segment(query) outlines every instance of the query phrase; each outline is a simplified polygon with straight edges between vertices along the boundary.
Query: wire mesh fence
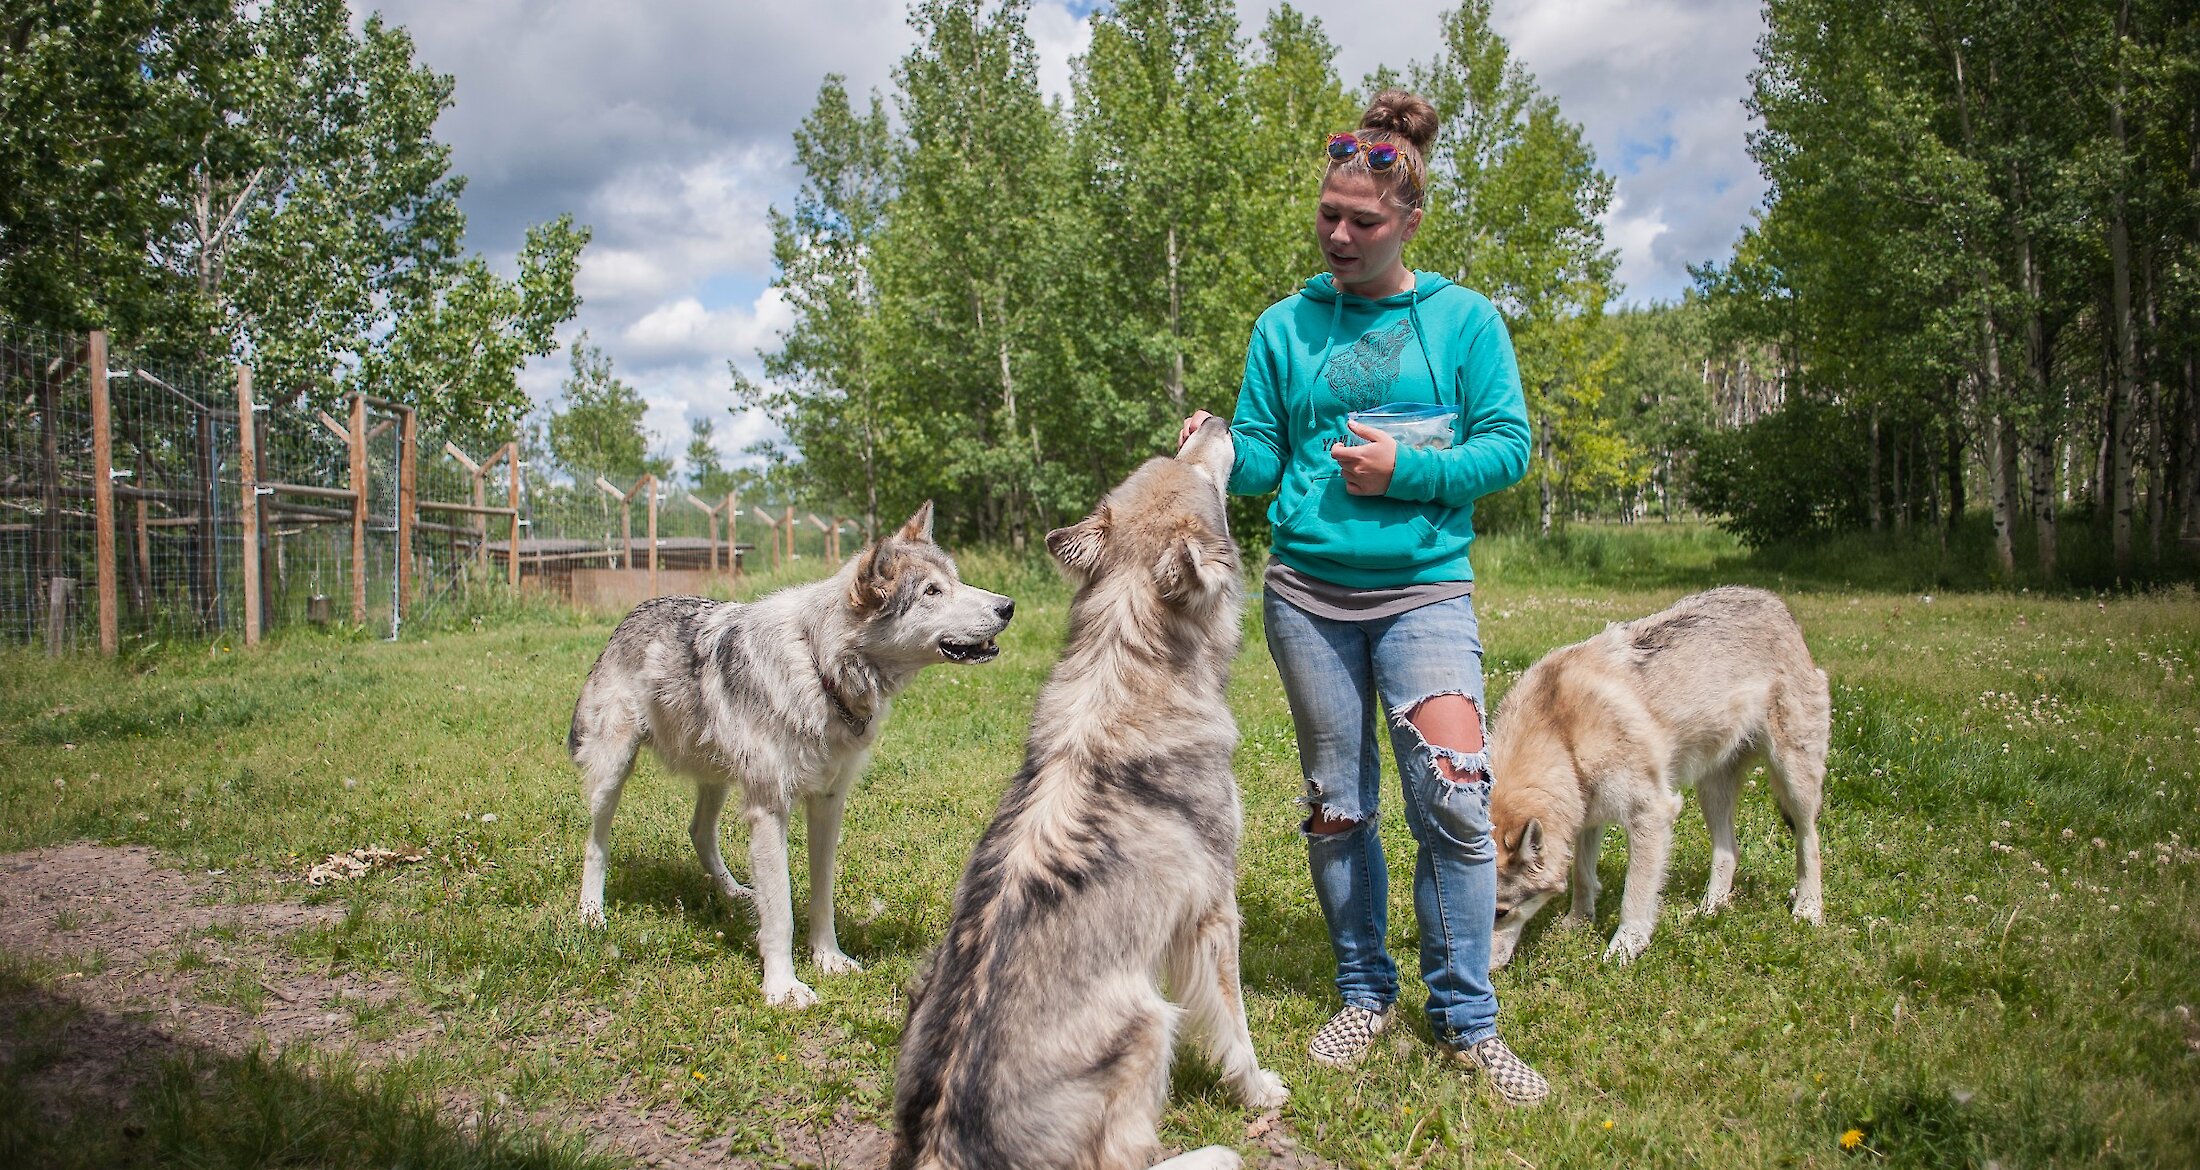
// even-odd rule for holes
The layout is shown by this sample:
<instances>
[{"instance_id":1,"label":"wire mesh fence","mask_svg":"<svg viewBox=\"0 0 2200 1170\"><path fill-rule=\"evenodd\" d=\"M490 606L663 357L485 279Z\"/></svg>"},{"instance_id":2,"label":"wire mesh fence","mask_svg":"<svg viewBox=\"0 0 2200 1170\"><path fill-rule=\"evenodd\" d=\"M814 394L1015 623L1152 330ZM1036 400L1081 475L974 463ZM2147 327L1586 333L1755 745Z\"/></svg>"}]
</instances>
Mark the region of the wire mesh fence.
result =
<instances>
[{"instance_id":1,"label":"wire mesh fence","mask_svg":"<svg viewBox=\"0 0 2200 1170\"><path fill-rule=\"evenodd\" d=\"M0 324L0 629L10 641L40 640L58 653L98 634L100 449L106 447L116 631L137 638L164 638L232 628L240 614L235 587L239 561L233 515L239 500L235 457L238 414L232 389L191 370L149 367L125 354L105 354L106 409L94 412L95 346L92 338L43 333Z\"/></svg>"},{"instance_id":2,"label":"wire mesh fence","mask_svg":"<svg viewBox=\"0 0 2200 1170\"><path fill-rule=\"evenodd\" d=\"M838 558L858 526L846 518L667 483L649 475L629 484L531 462L519 440L469 451L398 404L354 394L331 408L253 392L248 371L216 364L185 369L107 350L105 336L41 333L0 323L0 641L42 645L51 653L233 633L253 642L265 631L303 623L344 623L395 639L408 617L474 588L539 586L586 604L626 603L663 592L692 591L737 573L744 559Z\"/></svg>"}]
</instances>

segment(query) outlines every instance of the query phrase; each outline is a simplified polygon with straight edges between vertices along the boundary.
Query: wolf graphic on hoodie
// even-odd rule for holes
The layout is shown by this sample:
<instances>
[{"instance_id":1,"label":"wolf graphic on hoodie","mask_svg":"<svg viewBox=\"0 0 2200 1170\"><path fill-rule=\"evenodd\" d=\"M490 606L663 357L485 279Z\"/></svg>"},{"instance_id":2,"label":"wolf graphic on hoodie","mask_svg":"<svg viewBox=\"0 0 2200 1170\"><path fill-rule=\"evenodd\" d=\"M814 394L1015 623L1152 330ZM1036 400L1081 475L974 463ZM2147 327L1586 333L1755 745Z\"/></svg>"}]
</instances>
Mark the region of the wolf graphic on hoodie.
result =
<instances>
[{"instance_id":1,"label":"wolf graphic on hoodie","mask_svg":"<svg viewBox=\"0 0 2200 1170\"><path fill-rule=\"evenodd\" d=\"M1516 482L1526 472L1530 435L1515 355L1504 320L1487 298L1434 273L1417 272L1414 289L1375 300L1340 291L1329 273L1320 274L1260 315L1248 350L1245 373L1231 427L1237 455L1228 487L1235 494L1278 493L1269 510L1273 556L1300 573L1356 589L1473 579L1469 558L1474 499ZM1345 428L1345 414L1390 403L1434 403L1460 408L1453 445L1443 450L1399 448L1391 483L1382 496L1351 496L1329 451L1332 444L1362 442Z\"/></svg>"},{"instance_id":2,"label":"wolf graphic on hoodie","mask_svg":"<svg viewBox=\"0 0 2200 1170\"><path fill-rule=\"evenodd\" d=\"M1392 327L1364 335L1354 342L1350 350L1337 353L1330 358L1326 375L1331 388L1350 410L1363 411L1393 401L1389 396L1398 378L1400 356L1414 335L1412 320L1402 320Z\"/></svg>"}]
</instances>

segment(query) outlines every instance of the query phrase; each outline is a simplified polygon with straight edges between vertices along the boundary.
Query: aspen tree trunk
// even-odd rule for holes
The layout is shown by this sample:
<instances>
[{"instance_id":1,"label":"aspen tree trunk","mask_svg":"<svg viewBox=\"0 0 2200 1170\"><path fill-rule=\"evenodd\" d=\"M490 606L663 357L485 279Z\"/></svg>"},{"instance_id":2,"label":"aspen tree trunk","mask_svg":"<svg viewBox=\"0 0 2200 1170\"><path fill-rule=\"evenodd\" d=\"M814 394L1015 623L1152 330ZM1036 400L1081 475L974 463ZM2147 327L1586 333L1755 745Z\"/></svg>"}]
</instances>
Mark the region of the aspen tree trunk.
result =
<instances>
[{"instance_id":1,"label":"aspen tree trunk","mask_svg":"<svg viewBox=\"0 0 2200 1170\"><path fill-rule=\"evenodd\" d=\"M1867 490L1869 530L1875 534L1881 532L1883 521L1881 491L1881 460L1880 456L1881 436L1881 408L1875 404L1871 410L1869 422L1870 449L1868 459Z\"/></svg>"},{"instance_id":2,"label":"aspen tree trunk","mask_svg":"<svg viewBox=\"0 0 2200 1170\"><path fill-rule=\"evenodd\" d=\"M2109 235L2111 270L2112 327L2116 345L2115 402L2111 429L2106 438L2109 449L2106 489L2110 505L2114 564L2119 573L2127 572L2131 564L2134 487L2133 455L2136 438L2137 342L2132 309L2130 248L2125 176L2127 140L2124 116L2125 84L2122 61L2131 7L2127 0L2119 6L2116 27L2118 46L2117 80L2110 109L2110 130L2117 156L2117 175L2112 196Z\"/></svg>"}]
</instances>

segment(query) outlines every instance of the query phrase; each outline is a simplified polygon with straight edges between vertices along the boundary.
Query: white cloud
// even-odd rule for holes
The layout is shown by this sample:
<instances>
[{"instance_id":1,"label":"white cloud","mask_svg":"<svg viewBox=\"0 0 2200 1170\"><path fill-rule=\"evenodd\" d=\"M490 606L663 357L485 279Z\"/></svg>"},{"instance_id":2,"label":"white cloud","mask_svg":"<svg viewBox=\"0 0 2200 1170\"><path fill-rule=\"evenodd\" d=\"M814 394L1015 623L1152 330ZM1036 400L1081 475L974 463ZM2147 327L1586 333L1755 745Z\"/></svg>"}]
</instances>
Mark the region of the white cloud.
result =
<instances>
[{"instance_id":1,"label":"white cloud","mask_svg":"<svg viewBox=\"0 0 2200 1170\"><path fill-rule=\"evenodd\" d=\"M774 198L787 198L760 146L751 146L688 162L673 160L632 168L608 178L588 199L585 214L598 227L598 239L585 254L578 287L587 300L611 302L606 307L629 313L658 304L667 296L689 291L711 276L731 273L762 280L771 274L768 208Z\"/></svg>"},{"instance_id":2,"label":"white cloud","mask_svg":"<svg viewBox=\"0 0 2200 1170\"><path fill-rule=\"evenodd\" d=\"M1657 241L1671 230L1656 212L1632 213L1623 198L1614 201L1606 217L1607 242L1620 254L1621 262L1618 277L1622 284L1631 288L1652 277L1652 259Z\"/></svg>"},{"instance_id":3,"label":"white cloud","mask_svg":"<svg viewBox=\"0 0 2200 1170\"><path fill-rule=\"evenodd\" d=\"M620 335L622 350L633 354L642 362L722 361L737 355L748 355L777 348L778 333L793 323L793 314L779 289L766 289L751 306L712 311L694 297L684 297L654 309L625 328Z\"/></svg>"},{"instance_id":4,"label":"white cloud","mask_svg":"<svg viewBox=\"0 0 2200 1170\"><path fill-rule=\"evenodd\" d=\"M1062 7L1042 3L1034 6L1029 17L1028 26L1039 61L1038 80L1042 92L1050 97L1061 97L1066 107L1071 95L1072 59L1085 53L1090 47L1092 25L1089 15L1075 16Z\"/></svg>"}]
</instances>

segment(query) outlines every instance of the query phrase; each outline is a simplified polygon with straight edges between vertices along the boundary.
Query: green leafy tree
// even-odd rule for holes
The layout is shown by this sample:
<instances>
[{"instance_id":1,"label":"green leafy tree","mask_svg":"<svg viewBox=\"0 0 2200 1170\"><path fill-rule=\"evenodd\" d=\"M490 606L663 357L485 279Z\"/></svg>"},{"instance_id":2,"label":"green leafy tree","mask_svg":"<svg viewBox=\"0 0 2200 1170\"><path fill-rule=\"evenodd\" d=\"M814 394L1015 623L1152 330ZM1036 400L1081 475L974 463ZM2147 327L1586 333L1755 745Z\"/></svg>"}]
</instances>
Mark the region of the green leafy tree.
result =
<instances>
[{"instance_id":1,"label":"green leafy tree","mask_svg":"<svg viewBox=\"0 0 2200 1170\"><path fill-rule=\"evenodd\" d=\"M1052 472L1054 460L1086 459L1085 451L1049 444L1041 424L1075 416L1076 403L1058 389L1071 384L1076 334L1063 314L1062 275L1075 271L1075 248L1065 122L1038 92L1036 53L1026 27L1027 3L1015 0L997 7L972 0L922 0L911 13L918 43L896 68L907 145L898 193L875 257L883 347L898 356L892 374L906 441L930 456L904 483L950 503L947 523L1022 546L1036 526L1088 502L1079 480Z\"/></svg>"},{"instance_id":2,"label":"green leafy tree","mask_svg":"<svg viewBox=\"0 0 2200 1170\"><path fill-rule=\"evenodd\" d=\"M1612 180L1600 170L1579 126L1565 119L1555 99L1542 93L1491 24L1488 0L1468 0L1442 17L1441 49L1433 60L1407 70L1408 86L1429 98L1446 120L1429 167L1432 179L1426 219L1414 246L1414 260L1492 298L1511 327L1537 443L1530 477L1539 496L1540 525L1548 531L1568 490L1613 481L1632 454L1626 440L1612 431L1600 406L1609 354L1596 342L1595 329L1610 293L1617 257L1604 243L1601 219L1611 202Z\"/></svg>"},{"instance_id":3,"label":"green leafy tree","mask_svg":"<svg viewBox=\"0 0 2200 1170\"><path fill-rule=\"evenodd\" d=\"M565 218L529 231L513 280L462 250L461 187L433 127L450 100L452 79L415 65L410 36L373 15L355 27L345 0L88 4L70 2L17 6L0 18L0 103L8 129L0 138L0 312L25 323L69 330L104 325L134 350L184 362L250 361L266 396L323 401L357 388L418 407L447 432L468 442L508 438L529 406L516 376L527 359L554 351L556 327L578 310L572 280L588 233Z\"/></svg>"},{"instance_id":4,"label":"green leafy tree","mask_svg":"<svg viewBox=\"0 0 2200 1170\"><path fill-rule=\"evenodd\" d=\"M728 364L743 404L763 408L786 434L785 444L766 446L765 455L782 466L798 455L812 481L843 486L862 508L867 532L878 532L881 484L890 466L898 419L888 397L895 387L877 358L878 292L870 267L894 192L899 146L890 129L883 99L874 94L867 113L856 113L840 76L828 75L813 108L794 134L795 155L806 176L790 212L772 210L773 253L778 272L775 282L795 313L794 324L781 335L781 349L764 357L769 386L752 383Z\"/></svg>"},{"instance_id":5,"label":"green leafy tree","mask_svg":"<svg viewBox=\"0 0 2200 1170\"><path fill-rule=\"evenodd\" d=\"M1234 395L1243 364L1230 355L1261 306L1246 301L1248 254L1237 246L1246 219L1247 176L1235 157L1252 132L1233 5L1213 0L1131 0L1094 16L1091 47L1077 76L1073 138L1084 209L1104 244L1092 258L1099 278L1084 296L1086 340L1112 375L1087 395L1087 412L1102 399L1095 439L1129 440L1140 453L1163 447L1194 403L1211 404Z\"/></svg>"},{"instance_id":6,"label":"green leafy tree","mask_svg":"<svg viewBox=\"0 0 2200 1170\"><path fill-rule=\"evenodd\" d=\"M547 426L547 445L553 457L578 483L587 484L600 475L623 490L645 473L663 477L670 473L670 460L651 454L652 437L643 424L647 407L640 394L614 374L610 356L589 342L585 333L570 345L571 371L562 384L563 407L552 409Z\"/></svg>"},{"instance_id":7,"label":"green leafy tree","mask_svg":"<svg viewBox=\"0 0 2200 1170\"><path fill-rule=\"evenodd\" d=\"M197 79L242 49L242 31L226 0L57 0L51 3L10 4L0 19L0 191L0 315L23 326L76 331L105 325L135 336L182 292L175 274L147 260L180 227L184 208L170 196L185 186L201 153L235 151L239 137L198 94Z\"/></svg>"},{"instance_id":8,"label":"green leafy tree","mask_svg":"<svg viewBox=\"0 0 2200 1170\"><path fill-rule=\"evenodd\" d=\"M716 444L716 426L712 419L703 416L690 422L690 438L685 453L687 480L691 491L706 502L715 505L729 493L738 490L743 484L744 477L726 467Z\"/></svg>"}]
</instances>

